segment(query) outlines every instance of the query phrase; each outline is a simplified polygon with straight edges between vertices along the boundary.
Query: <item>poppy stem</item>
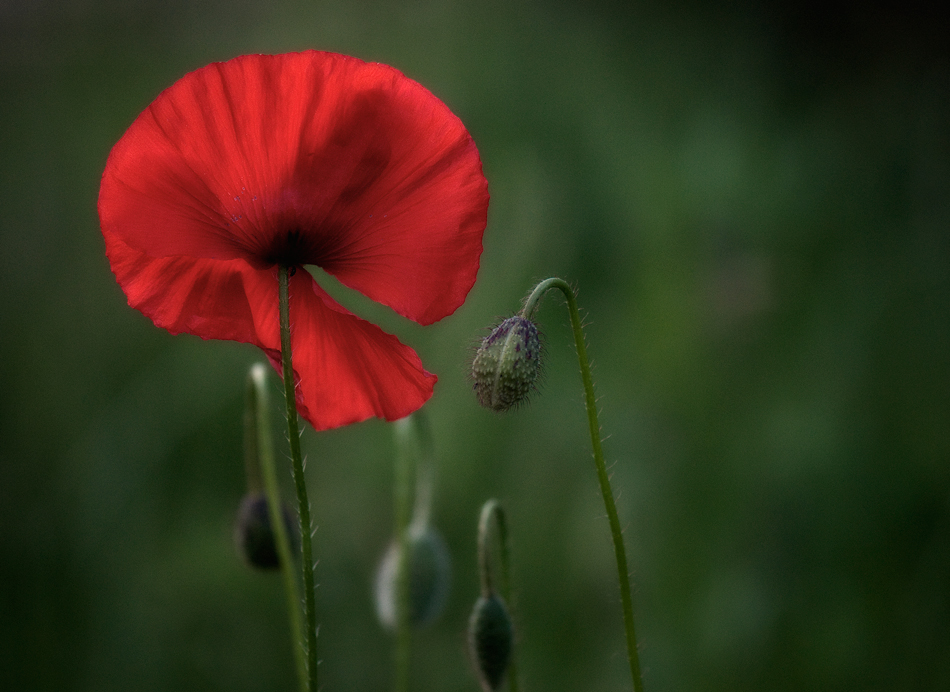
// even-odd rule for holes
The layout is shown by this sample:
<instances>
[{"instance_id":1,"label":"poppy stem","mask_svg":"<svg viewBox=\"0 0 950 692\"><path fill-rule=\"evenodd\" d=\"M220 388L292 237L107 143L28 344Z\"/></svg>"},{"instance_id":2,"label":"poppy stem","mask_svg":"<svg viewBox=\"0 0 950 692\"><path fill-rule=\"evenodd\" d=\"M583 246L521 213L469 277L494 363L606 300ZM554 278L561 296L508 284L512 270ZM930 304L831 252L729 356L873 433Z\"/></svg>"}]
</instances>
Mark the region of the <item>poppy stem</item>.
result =
<instances>
[{"instance_id":1,"label":"poppy stem","mask_svg":"<svg viewBox=\"0 0 950 692\"><path fill-rule=\"evenodd\" d=\"M408 692L410 679L411 626L410 619L410 544L408 535L410 519L413 466L416 456L413 422L410 417L395 422L394 427L396 446L394 480L395 531L397 547L396 576L394 672L394 692Z\"/></svg>"},{"instance_id":2,"label":"poppy stem","mask_svg":"<svg viewBox=\"0 0 950 692\"><path fill-rule=\"evenodd\" d=\"M574 292L568 283L558 278L549 278L537 285L526 301L521 316L530 320L544 294L551 289L559 289L566 297L585 394L589 428L595 465L612 536L617 567L630 670L635 692L644 692L636 638L629 574L622 532L606 466L603 453L592 377L579 310Z\"/></svg>"},{"instance_id":3,"label":"poppy stem","mask_svg":"<svg viewBox=\"0 0 950 692\"><path fill-rule=\"evenodd\" d=\"M510 555L506 514L498 500L490 499L484 503L480 512L477 544L481 594L486 599L494 593L494 586L490 564L490 524L494 518L497 535L500 570L500 588L501 596L507 606L510 617L514 621L514 613L510 579ZM510 658L507 667L507 676L510 692L518 692L518 677L513 640Z\"/></svg>"},{"instance_id":4,"label":"poppy stem","mask_svg":"<svg viewBox=\"0 0 950 692\"><path fill-rule=\"evenodd\" d=\"M421 614L413 612L411 585L413 557L413 535L420 536L428 526L431 504L433 477L433 450L432 435L424 408L393 423L395 445L394 484L395 533L397 549L395 617L394 680L394 692L408 692L410 688L411 651L413 618Z\"/></svg>"},{"instance_id":5,"label":"poppy stem","mask_svg":"<svg viewBox=\"0 0 950 692\"><path fill-rule=\"evenodd\" d=\"M295 396L295 383L293 371L289 306L289 268L281 265L279 269L279 305L282 371L287 412L288 433L294 481L297 494L301 536L303 596L306 630L303 643L307 664L307 691L318 692L317 626L316 622L314 568L311 539L312 535L310 509L300 447L300 435Z\"/></svg>"},{"instance_id":6,"label":"poppy stem","mask_svg":"<svg viewBox=\"0 0 950 692\"><path fill-rule=\"evenodd\" d=\"M304 651L297 640L302 627L297 586L293 571L294 562L284 518L272 442L269 401L267 389L267 370L263 364L257 362L249 371L246 394L247 402L245 433L246 453L250 490L258 490L262 483L265 489L271 526L273 530L287 601L296 664L301 692L307 692L307 664Z\"/></svg>"}]
</instances>

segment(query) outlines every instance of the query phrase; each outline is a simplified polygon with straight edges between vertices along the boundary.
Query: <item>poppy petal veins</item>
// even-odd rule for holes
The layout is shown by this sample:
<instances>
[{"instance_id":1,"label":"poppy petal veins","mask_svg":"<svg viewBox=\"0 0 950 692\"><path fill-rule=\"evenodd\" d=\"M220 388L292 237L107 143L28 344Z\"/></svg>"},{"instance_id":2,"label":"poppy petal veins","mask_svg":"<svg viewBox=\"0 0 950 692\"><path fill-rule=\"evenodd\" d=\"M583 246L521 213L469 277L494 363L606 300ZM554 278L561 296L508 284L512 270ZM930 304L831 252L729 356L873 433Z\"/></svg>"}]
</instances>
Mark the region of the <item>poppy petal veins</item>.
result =
<instances>
[{"instance_id":1,"label":"poppy petal veins","mask_svg":"<svg viewBox=\"0 0 950 692\"><path fill-rule=\"evenodd\" d=\"M424 325L436 321L458 309L475 281L487 218L488 192L477 149L461 122L431 93L393 68L335 54L310 51L276 56L244 56L192 72L161 94L138 118L110 153L100 190L99 209L108 258L130 304L169 331L253 343L278 358L276 264L316 264L369 297ZM392 421L413 411L429 398L436 376L426 372L413 350L337 305L303 270L292 279L291 314L294 325L294 358L301 414L319 430L376 416Z\"/></svg>"}]
</instances>

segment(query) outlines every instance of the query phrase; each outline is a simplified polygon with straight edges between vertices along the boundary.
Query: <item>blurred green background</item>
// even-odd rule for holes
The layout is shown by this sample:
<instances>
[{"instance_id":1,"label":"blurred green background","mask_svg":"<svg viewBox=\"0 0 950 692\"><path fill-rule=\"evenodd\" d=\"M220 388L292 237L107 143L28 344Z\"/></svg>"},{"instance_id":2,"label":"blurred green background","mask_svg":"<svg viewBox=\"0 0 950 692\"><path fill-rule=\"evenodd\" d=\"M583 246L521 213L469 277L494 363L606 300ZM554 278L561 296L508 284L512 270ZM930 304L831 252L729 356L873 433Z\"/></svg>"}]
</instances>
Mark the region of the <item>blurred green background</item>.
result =
<instances>
[{"instance_id":1,"label":"blurred green background","mask_svg":"<svg viewBox=\"0 0 950 692\"><path fill-rule=\"evenodd\" d=\"M428 409L440 458L433 518L453 550L453 589L443 619L414 639L413 690L477 690L463 647L465 620L476 595L475 532L479 505L493 495L506 503L512 533L523 690L630 690L609 536L589 451L580 383L561 299L552 294L540 312L548 359L543 389L530 406L501 417L477 408L465 372L472 345L494 319L510 314L537 280L556 274L577 285L595 370L608 456L628 542L647 690L947 690L950 686L950 72L944 25L910 10L845 5L467 0L396 2L31 0L0 3L0 685L6 691L294 690L293 662L279 581L247 570L233 552L231 522L244 489L241 441L242 388L247 367L261 357L249 346L171 336L128 307L108 268L95 211L99 180L109 149L153 97L189 70L241 54L322 48L392 64L433 90L465 121L480 148L493 199L479 279L466 304L452 317L424 330L330 284L346 305L412 344L441 380ZM388 689L391 675L390 639L374 621L372 575L391 533L392 434L378 421L304 438L317 531L322 686L326 691Z\"/></svg>"}]
</instances>

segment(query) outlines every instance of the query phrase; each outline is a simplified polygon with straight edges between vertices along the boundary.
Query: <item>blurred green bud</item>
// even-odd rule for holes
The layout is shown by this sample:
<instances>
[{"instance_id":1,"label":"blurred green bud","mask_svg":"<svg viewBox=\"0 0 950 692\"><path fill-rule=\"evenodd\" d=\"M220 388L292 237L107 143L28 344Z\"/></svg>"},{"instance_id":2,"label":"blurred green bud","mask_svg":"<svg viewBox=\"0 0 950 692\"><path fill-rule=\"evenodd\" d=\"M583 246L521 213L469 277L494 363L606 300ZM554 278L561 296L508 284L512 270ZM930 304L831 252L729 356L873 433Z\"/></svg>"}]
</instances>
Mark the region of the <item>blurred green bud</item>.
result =
<instances>
[{"instance_id":1,"label":"blurred green bud","mask_svg":"<svg viewBox=\"0 0 950 692\"><path fill-rule=\"evenodd\" d=\"M540 372L541 344L538 330L534 323L520 316L514 316L503 321L482 342L476 353L472 365L472 376L477 399L482 406L497 411L505 411L525 401L533 389Z\"/></svg>"},{"instance_id":2,"label":"blurred green bud","mask_svg":"<svg viewBox=\"0 0 950 692\"><path fill-rule=\"evenodd\" d=\"M483 689L487 692L492 692L500 687L511 658L513 639L513 627L507 608L500 597L492 593L487 596L482 596L477 600L469 621L468 639L471 657L476 669Z\"/></svg>"},{"instance_id":3,"label":"blurred green bud","mask_svg":"<svg viewBox=\"0 0 950 692\"><path fill-rule=\"evenodd\" d=\"M410 528L407 544L409 555L409 623L418 627L431 623L440 615L446 603L451 577L451 566L449 553L444 541L438 532L430 527ZM396 626L397 592L397 569L399 561L399 547L397 542L393 541L385 554L377 572L375 598L378 618L385 629L394 630Z\"/></svg>"},{"instance_id":4,"label":"blurred green bud","mask_svg":"<svg viewBox=\"0 0 950 692\"><path fill-rule=\"evenodd\" d=\"M240 555L249 566L264 570L275 570L281 565L276 546L276 540L272 529L266 496L262 493L252 493L246 495L242 500L235 523L234 536L236 546ZM282 506L282 512L290 543L291 553L295 554L299 550L300 540L298 524L288 507Z\"/></svg>"}]
</instances>

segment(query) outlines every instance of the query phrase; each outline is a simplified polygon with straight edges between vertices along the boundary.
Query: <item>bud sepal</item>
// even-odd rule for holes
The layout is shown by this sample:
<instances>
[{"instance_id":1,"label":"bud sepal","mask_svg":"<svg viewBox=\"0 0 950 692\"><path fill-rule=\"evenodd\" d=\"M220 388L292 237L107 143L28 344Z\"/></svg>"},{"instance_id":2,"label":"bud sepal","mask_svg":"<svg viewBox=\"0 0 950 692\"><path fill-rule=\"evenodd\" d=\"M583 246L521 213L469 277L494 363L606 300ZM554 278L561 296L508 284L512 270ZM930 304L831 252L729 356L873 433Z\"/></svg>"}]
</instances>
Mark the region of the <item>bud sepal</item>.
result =
<instances>
[{"instance_id":1,"label":"bud sepal","mask_svg":"<svg viewBox=\"0 0 950 692\"><path fill-rule=\"evenodd\" d=\"M271 521L268 502L265 493L254 492L246 494L242 501L235 521L234 536L236 548L247 565L254 568L264 570L274 570L280 568L280 558ZM300 546L299 530L297 522L289 508L282 504L282 515L292 554L296 554Z\"/></svg>"},{"instance_id":2,"label":"bud sepal","mask_svg":"<svg viewBox=\"0 0 950 692\"><path fill-rule=\"evenodd\" d=\"M451 580L451 562L449 552L440 533L430 526L410 527L405 545L408 555L408 567L409 623L414 627L422 627L435 621L444 609ZM397 579L399 563L399 542L393 540L378 567L375 588L375 598L377 615L382 625L390 631L395 630L397 622Z\"/></svg>"},{"instance_id":3,"label":"bud sepal","mask_svg":"<svg viewBox=\"0 0 950 692\"><path fill-rule=\"evenodd\" d=\"M469 620L468 636L470 651L483 689L487 692L493 692L500 688L511 659L513 640L513 626L508 610L503 600L497 594L492 593L478 597Z\"/></svg>"},{"instance_id":4,"label":"bud sepal","mask_svg":"<svg viewBox=\"0 0 950 692\"><path fill-rule=\"evenodd\" d=\"M477 398L481 405L492 410L502 412L525 402L534 390L541 371L541 339L536 324L519 314L505 320L495 327L489 335L483 339L472 362L472 377Z\"/></svg>"}]
</instances>

